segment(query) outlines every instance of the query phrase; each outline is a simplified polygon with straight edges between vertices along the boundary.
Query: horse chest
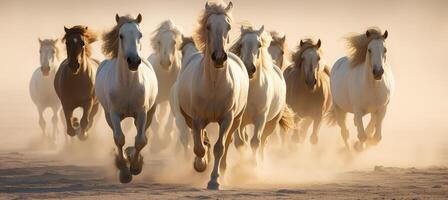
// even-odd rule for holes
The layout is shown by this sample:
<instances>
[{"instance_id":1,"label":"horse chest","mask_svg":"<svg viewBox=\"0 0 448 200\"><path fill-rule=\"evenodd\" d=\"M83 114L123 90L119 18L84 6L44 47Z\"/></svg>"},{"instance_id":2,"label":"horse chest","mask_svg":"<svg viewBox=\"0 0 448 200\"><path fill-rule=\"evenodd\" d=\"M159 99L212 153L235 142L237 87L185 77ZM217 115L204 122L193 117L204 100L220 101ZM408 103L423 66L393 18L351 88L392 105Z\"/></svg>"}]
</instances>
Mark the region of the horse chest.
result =
<instances>
[{"instance_id":1,"label":"horse chest","mask_svg":"<svg viewBox=\"0 0 448 200\"><path fill-rule=\"evenodd\" d=\"M126 116L130 116L134 114L133 112L139 108L145 107L146 103L145 101L146 99L145 97L146 93L144 88L143 87L139 87L125 88L121 87L111 91L110 96L110 98L113 109L118 111Z\"/></svg>"}]
</instances>

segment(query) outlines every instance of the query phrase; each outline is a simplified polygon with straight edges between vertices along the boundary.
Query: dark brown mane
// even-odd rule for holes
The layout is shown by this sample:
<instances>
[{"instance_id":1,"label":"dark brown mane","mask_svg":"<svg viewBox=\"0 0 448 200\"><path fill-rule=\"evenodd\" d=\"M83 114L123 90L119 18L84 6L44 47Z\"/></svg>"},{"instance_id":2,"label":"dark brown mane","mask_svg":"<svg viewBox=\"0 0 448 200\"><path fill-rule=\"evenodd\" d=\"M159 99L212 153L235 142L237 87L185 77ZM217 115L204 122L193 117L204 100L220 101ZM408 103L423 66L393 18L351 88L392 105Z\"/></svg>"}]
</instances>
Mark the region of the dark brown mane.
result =
<instances>
[{"instance_id":1,"label":"dark brown mane","mask_svg":"<svg viewBox=\"0 0 448 200\"><path fill-rule=\"evenodd\" d=\"M61 39L64 41L68 38L73 35L81 35L85 43L85 50L86 56L90 57L91 55L91 48L90 44L96 41L97 41L97 34L89 29L88 28L87 26L78 25L71 28L65 28L65 32L66 32L63 38Z\"/></svg>"},{"instance_id":2,"label":"dark brown mane","mask_svg":"<svg viewBox=\"0 0 448 200\"><path fill-rule=\"evenodd\" d=\"M194 33L193 38L199 50L203 52L205 48L206 44L208 40L207 28L207 21L210 16L214 14L217 15L224 15L231 19L230 12L229 14L226 10L226 6L224 4L220 3L208 3L209 7L209 9L205 9L200 16L198 22L198 27L196 32Z\"/></svg>"},{"instance_id":3,"label":"dark brown mane","mask_svg":"<svg viewBox=\"0 0 448 200\"><path fill-rule=\"evenodd\" d=\"M312 39L308 38L306 39L302 39L301 42L303 44L299 44L296 52L292 54L292 61L294 62L294 66L297 68L300 68L303 60L302 55L306 50L313 48L318 48L318 45Z\"/></svg>"},{"instance_id":4,"label":"dark brown mane","mask_svg":"<svg viewBox=\"0 0 448 200\"><path fill-rule=\"evenodd\" d=\"M119 30L123 24L128 23L137 23L138 25L138 21L129 15L125 15L127 16L121 16L118 21L117 23L110 31L103 34L103 42L102 49L103 53L106 57L113 58L114 58L118 56L118 48L119 34Z\"/></svg>"}]
</instances>

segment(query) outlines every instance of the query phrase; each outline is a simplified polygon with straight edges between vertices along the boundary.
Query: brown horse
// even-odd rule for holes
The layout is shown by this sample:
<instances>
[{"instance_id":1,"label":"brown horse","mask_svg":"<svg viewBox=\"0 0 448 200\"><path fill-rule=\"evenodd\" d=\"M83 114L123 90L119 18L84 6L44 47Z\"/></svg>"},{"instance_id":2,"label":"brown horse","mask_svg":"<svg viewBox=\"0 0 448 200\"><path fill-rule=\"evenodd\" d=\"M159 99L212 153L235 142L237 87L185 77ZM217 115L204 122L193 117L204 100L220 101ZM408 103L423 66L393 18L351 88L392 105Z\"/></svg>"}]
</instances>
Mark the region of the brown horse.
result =
<instances>
[{"instance_id":1,"label":"brown horse","mask_svg":"<svg viewBox=\"0 0 448 200\"><path fill-rule=\"evenodd\" d=\"M79 140L85 140L87 137L87 132L92 126L95 114L98 112L99 104L95 95L95 77L99 62L96 60L91 58L91 49L90 44L96 41L96 34L91 31L85 26L78 25L71 28L64 27L65 31L65 35L63 38L66 44L67 54L67 58L61 64L55 76L54 86L57 94L61 102L66 121L67 134L71 136L78 135ZM72 118L73 110L80 106L83 110L83 114L80 122L76 117Z\"/></svg>"},{"instance_id":2,"label":"brown horse","mask_svg":"<svg viewBox=\"0 0 448 200\"><path fill-rule=\"evenodd\" d=\"M293 137L293 141L302 142L311 123L313 123L313 131L309 141L313 144L317 144L318 140L318 136L317 135L321 125L322 119L325 115L330 110L332 101L331 98L328 67L323 62L321 48L321 41L314 42L310 39L301 40L301 41L297 51L293 54L292 58L294 63L284 71L284 76L286 81L287 89L286 101L297 115L296 122L299 126L298 130L296 129Z\"/></svg>"}]
</instances>

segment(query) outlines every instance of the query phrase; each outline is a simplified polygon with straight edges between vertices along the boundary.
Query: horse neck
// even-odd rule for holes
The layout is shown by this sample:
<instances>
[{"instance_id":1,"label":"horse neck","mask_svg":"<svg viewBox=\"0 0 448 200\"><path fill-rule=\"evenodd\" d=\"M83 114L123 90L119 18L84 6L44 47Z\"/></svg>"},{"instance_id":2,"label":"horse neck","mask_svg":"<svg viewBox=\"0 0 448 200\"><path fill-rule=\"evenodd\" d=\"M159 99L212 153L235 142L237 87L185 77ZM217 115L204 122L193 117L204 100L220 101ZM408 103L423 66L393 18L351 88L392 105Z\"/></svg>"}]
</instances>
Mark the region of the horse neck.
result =
<instances>
[{"instance_id":1,"label":"horse neck","mask_svg":"<svg viewBox=\"0 0 448 200\"><path fill-rule=\"evenodd\" d=\"M118 82L122 85L127 86L131 85L134 81L139 80L139 70L132 72L129 69L128 64L125 58L125 57L121 51L118 52L117 61L117 74L116 72ZM144 66L138 66L141 67L146 67ZM144 63L140 64L143 65L143 64Z\"/></svg>"},{"instance_id":2,"label":"horse neck","mask_svg":"<svg viewBox=\"0 0 448 200\"><path fill-rule=\"evenodd\" d=\"M211 54L207 47L206 46L201 64L203 67L203 77L206 82L214 82L219 78L226 75L228 71L228 63L226 60L223 64L224 66L220 69L216 68L214 63L211 58Z\"/></svg>"}]
</instances>

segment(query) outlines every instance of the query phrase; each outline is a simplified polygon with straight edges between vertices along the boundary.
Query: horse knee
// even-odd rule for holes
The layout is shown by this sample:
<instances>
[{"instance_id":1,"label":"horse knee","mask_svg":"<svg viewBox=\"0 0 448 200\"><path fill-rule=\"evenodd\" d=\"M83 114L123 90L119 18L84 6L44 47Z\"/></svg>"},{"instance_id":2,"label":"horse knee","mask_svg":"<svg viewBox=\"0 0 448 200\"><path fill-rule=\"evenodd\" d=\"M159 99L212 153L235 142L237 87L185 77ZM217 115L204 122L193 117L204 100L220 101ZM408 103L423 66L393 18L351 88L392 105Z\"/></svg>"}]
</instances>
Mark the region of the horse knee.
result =
<instances>
[{"instance_id":1,"label":"horse knee","mask_svg":"<svg viewBox=\"0 0 448 200\"><path fill-rule=\"evenodd\" d=\"M205 155L205 149L203 145L201 144L195 144L194 147L194 149L193 149L196 156L200 158L204 157Z\"/></svg>"},{"instance_id":2,"label":"horse knee","mask_svg":"<svg viewBox=\"0 0 448 200\"><path fill-rule=\"evenodd\" d=\"M251 140L251 146L253 150L255 150L259 148L261 142L259 138L255 136L255 138L254 136Z\"/></svg>"},{"instance_id":3,"label":"horse knee","mask_svg":"<svg viewBox=\"0 0 448 200\"><path fill-rule=\"evenodd\" d=\"M123 147L125 143L125 138L123 134L114 134L114 141L116 145L116 146Z\"/></svg>"}]
</instances>

